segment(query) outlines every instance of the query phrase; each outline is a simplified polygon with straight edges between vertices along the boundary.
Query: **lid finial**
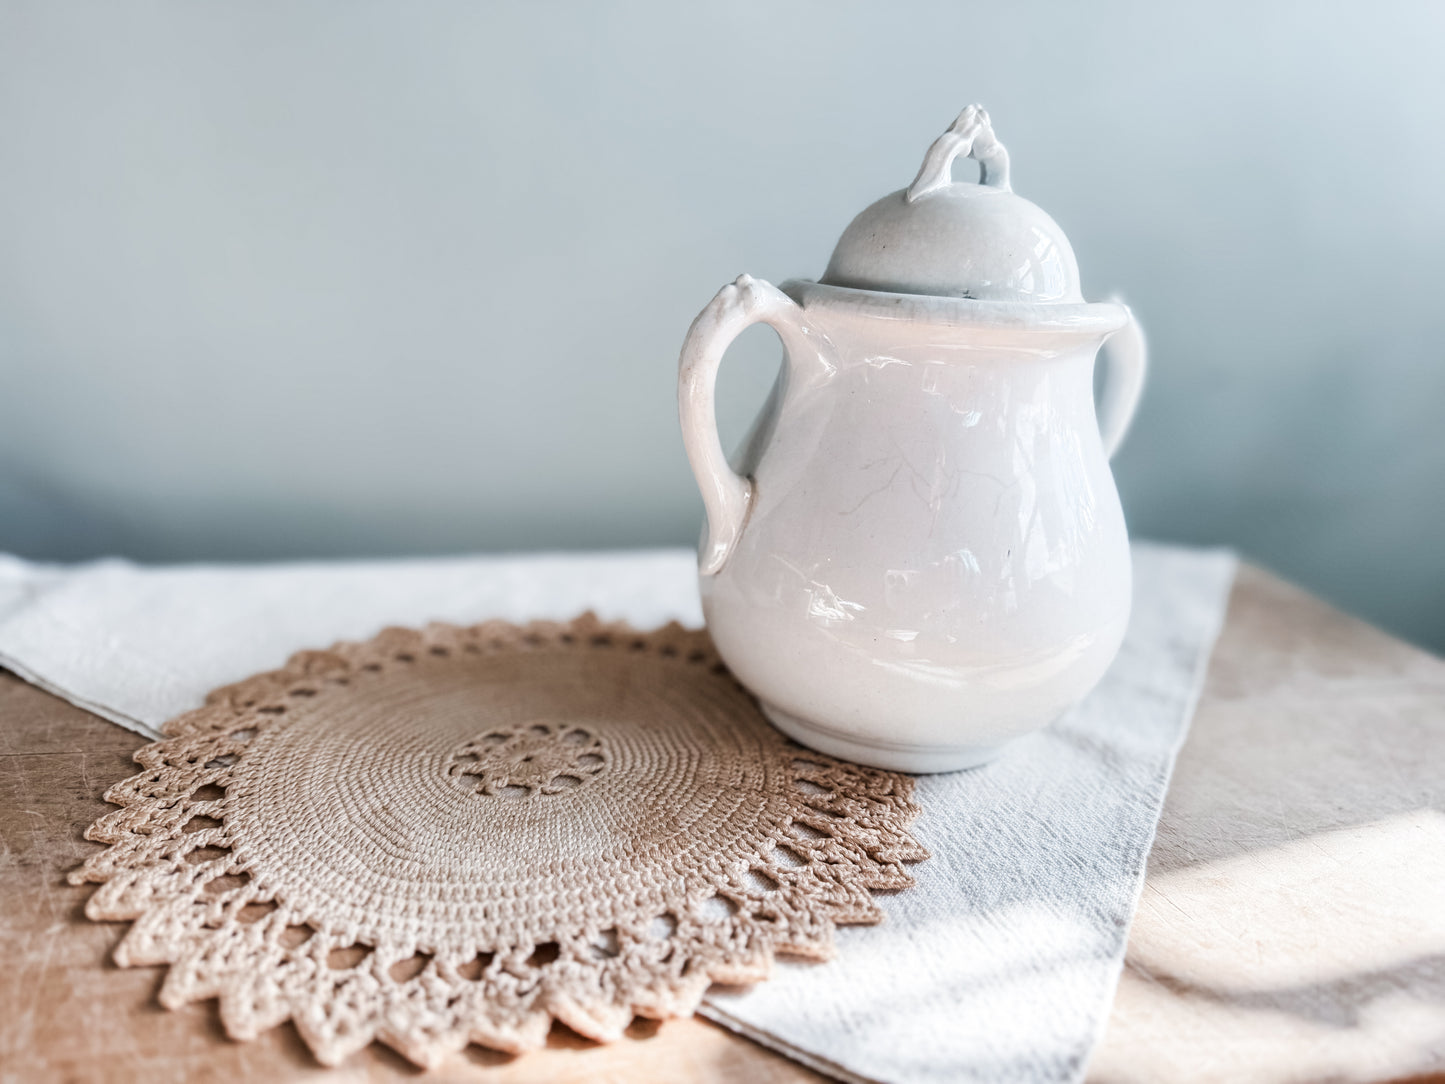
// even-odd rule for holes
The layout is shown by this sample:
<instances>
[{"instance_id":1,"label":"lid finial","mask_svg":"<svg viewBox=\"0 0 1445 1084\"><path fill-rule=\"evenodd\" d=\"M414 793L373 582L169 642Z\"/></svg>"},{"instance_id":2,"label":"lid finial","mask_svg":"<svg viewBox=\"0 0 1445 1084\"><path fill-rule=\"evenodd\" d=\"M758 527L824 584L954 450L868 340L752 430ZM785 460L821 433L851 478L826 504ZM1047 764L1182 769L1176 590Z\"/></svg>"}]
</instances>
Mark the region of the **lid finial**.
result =
<instances>
[{"instance_id":1,"label":"lid finial","mask_svg":"<svg viewBox=\"0 0 1445 1084\"><path fill-rule=\"evenodd\" d=\"M980 183L1011 192L1009 177L1009 158L1006 148L997 140L987 113L981 106L974 104L965 108L946 131L929 147L919 173L906 191L905 200L911 203L933 191L950 184L953 161L960 155L971 156L980 163Z\"/></svg>"}]
</instances>

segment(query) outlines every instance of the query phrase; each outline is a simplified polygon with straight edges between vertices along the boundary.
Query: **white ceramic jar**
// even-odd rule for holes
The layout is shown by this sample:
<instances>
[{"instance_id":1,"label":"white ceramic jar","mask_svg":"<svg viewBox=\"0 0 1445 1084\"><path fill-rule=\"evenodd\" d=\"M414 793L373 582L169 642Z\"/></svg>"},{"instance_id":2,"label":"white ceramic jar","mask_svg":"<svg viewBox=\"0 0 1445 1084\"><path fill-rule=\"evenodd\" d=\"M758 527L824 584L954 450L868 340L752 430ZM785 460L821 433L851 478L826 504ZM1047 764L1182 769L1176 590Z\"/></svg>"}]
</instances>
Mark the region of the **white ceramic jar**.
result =
<instances>
[{"instance_id":1,"label":"white ceramic jar","mask_svg":"<svg viewBox=\"0 0 1445 1084\"><path fill-rule=\"evenodd\" d=\"M821 282L793 281L778 289L745 275L724 288L692 324L681 357L679 395L685 444L709 517L698 561L705 618L720 654L778 727L803 744L864 764L910 771L946 771L984 763L1012 738L1047 724L1093 689L1119 649L1130 609L1130 559L1124 522L1108 462L1136 407L1145 367L1142 337L1123 305L1083 303L1072 249L1052 219L1009 188L1007 155L982 110L971 106L933 146L915 183L866 209L845 232ZM757 321L772 325L784 343L786 363L733 472L717 437L713 399L717 368L730 341ZM1093 376L1095 354L1107 339L1114 364L1096 421ZM961 153L981 160L980 184L950 182L951 163Z\"/></svg>"}]
</instances>

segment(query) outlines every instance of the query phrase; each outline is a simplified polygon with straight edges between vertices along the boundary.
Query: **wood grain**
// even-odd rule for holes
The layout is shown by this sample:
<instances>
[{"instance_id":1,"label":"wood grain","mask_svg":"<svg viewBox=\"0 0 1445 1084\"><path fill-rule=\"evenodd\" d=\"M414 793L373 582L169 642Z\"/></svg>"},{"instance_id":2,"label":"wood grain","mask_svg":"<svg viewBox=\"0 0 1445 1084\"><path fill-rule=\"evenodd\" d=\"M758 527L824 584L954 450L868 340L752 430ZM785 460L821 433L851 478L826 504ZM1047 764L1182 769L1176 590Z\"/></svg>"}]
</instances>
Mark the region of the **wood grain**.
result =
<instances>
[{"instance_id":1,"label":"wood grain","mask_svg":"<svg viewBox=\"0 0 1445 1084\"><path fill-rule=\"evenodd\" d=\"M1113 1014L1089 1075L1100 1084L1135 1081L1445 1081L1445 750L1445 663L1342 615L1263 572L1243 569L1197 715L1166 803ZM0 1081L395 1081L423 1074L375 1043L334 1071L317 1066L289 1024L245 1045L225 1038L212 1001L169 1014L156 1005L159 969L118 970L108 960L124 928L86 922L81 909L91 888L67 886L64 874L95 848L81 834L102 810L105 787L131 773L136 736L0 673ZM494 1082L731 1081L765 1084L822 1080L810 1071L703 1021L635 1022L626 1041L600 1048L556 1027L545 1050L516 1059L471 1047L427 1079Z\"/></svg>"},{"instance_id":2,"label":"wood grain","mask_svg":"<svg viewBox=\"0 0 1445 1084\"><path fill-rule=\"evenodd\" d=\"M1379 632L1258 570L1242 569L1199 707L1166 800L1112 1015L1089 1075L1100 1084L1169 1081L1341 1081L1444 1080L1445 1056L1445 662Z\"/></svg>"}]
</instances>

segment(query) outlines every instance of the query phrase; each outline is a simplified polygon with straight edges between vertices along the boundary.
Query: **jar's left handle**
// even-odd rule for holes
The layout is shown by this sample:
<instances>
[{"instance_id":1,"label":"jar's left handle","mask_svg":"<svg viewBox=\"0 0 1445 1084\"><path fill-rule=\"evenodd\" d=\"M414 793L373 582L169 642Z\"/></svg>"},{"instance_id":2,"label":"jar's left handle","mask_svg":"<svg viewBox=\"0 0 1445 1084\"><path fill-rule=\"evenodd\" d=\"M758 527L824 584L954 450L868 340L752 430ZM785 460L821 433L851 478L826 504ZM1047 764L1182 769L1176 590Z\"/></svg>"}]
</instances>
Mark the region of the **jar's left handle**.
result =
<instances>
[{"instance_id":1,"label":"jar's left handle","mask_svg":"<svg viewBox=\"0 0 1445 1084\"><path fill-rule=\"evenodd\" d=\"M715 411L715 389L718 370L726 350L739 334L754 323L766 323L777 331L791 360L806 348L807 327L800 306L770 283L744 275L722 289L692 323L683 345L679 366L679 413L686 452L705 505L708 531L698 559L700 572L710 575L720 571L740 536L750 513L753 497L753 481L737 474L729 465L718 434Z\"/></svg>"}]
</instances>

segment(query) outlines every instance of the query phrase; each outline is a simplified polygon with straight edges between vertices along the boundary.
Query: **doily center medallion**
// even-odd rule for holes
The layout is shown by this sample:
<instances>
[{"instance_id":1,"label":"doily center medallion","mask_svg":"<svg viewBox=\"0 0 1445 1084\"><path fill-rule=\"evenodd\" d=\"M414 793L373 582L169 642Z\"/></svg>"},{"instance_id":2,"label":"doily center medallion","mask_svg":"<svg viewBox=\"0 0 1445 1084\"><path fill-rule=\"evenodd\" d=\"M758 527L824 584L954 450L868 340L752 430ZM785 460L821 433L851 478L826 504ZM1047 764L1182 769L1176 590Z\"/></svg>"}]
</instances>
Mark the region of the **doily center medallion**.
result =
<instances>
[{"instance_id":1,"label":"doily center medallion","mask_svg":"<svg viewBox=\"0 0 1445 1084\"><path fill-rule=\"evenodd\" d=\"M519 727L491 731L463 746L453 757L453 773L484 795L514 798L565 793L581 786L606 768L608 760L602 741L583 727L537 722Z\"/></svg>"},{"instance_id":2,"label":"doily center medallion","mask_svg":"<svg viewBox=\"0 0 1445 1084\"><path fill-rule=\"evenodd\" d=\"M905 865L927 856L906 829L917 814L908 777L845 764L797 747L771 728L718 660L705 634L672 626L648 634L585 616L570 623L388 630L372 641L298 654L284 668L216 691L202 708L168 723L167 737L135 754L144 771L106 793L118 809L91 826L86 837L111 845L71 876L100 883L86 910L94 920L136 920L114 955L120 966L171 963L160 998L167 1007L218 995L227 1032L241 1040L290 1018L321 1061L332 1064L377 1037L424 1066L471 1041L513 1052L541 1045L554 1018L602 1042L619 1036L635 1013L658 1017L690 1014L711 982L745 983L765 979L775 952L825 960L835 925L881 920L872 892L911 886Z\"/></svg>"}]
</instances>

